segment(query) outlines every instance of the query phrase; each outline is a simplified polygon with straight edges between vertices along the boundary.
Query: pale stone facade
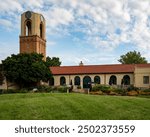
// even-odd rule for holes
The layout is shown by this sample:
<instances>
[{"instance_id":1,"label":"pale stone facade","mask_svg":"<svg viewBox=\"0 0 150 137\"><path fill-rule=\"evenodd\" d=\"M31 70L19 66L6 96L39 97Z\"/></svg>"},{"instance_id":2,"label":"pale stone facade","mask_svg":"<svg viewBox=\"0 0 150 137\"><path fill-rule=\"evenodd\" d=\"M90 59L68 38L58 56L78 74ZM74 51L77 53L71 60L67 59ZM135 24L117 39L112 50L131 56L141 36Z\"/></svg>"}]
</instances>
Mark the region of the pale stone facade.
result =
<instances>
[{"instance_id":1,"label":"pale stone facade","mask_svg":"<svg viewBox=\"0 0 150 137\"><path fill-rule=\"evenodd\" d=\"M89 76L91 78L91 82L94 82L94 78L95 76L99 76L100 78L100 84L105 85L109 85L109 81L111 76L116 76L117 80L117 84L115 85L121 85L121 81L125 75L128 75L130 78L130 84L133 85L134 85L134 75L132 74L127 74L129 73L125 74L115 74L111 73L113 74L88 74L84 75L86 74L80 75L81 74L77 75L56 75L52 76L54 77L54 86L59 86L60 84L60 79L61 77L65 77L66 81L66 85L69 85L71 80L75 88L76 86L74 85L75 81L75 77L78 76L80 77L80 85L82 89L83 87L83 80L85 76Z\"/></svg>"},{"instance_id":2,"label":"pale stone facade","mask_svg":"<svg viewBox=\"0 0 150 137\"><path fill-rule=\"evenodd\" d=\"M90 77L90 80L88 80L92 83L95 83L95 77L99 77L100 81L98 84L107 85L112 85L118 87L123 86L121 85L128 86L132 85L139 88L150 88L150 64L148 64L148 67L135 67L134 71L131 73L113 73L103 74L99 73L95 74L74 74L76 75L68 74L60 75L54 74L53 77L53 84L54 86L58 86L62 85L61 82L61 78L65 78L65 82L64 85L70 85L70 81L73 86L74 90L75 89L79 86L82 88L85 88L84 85L86 81L84 81L85 77ZM80 81L80 84L78 85L75 84L75 78L78 77L79 77ZM114 83L110 83L111 79L111 77L115 77L115 81L116 80ZM122 79L123 81L126 76L127 80L125 83L122 83ZM68 71L67 73L69 73ZM116 67L117 69L117 66Z\"/></svg>"},{"instance_id":3,"label":"pale stone facade","mask_svg":"<svg viewBox=\"0 0 150 137\"><path fill-rule=\"evenodd\" d=\"M135 68L134 77L135 82L134 83L135 87L137 87L150 88L150 68Z\"/></svg>"}]
</instances>

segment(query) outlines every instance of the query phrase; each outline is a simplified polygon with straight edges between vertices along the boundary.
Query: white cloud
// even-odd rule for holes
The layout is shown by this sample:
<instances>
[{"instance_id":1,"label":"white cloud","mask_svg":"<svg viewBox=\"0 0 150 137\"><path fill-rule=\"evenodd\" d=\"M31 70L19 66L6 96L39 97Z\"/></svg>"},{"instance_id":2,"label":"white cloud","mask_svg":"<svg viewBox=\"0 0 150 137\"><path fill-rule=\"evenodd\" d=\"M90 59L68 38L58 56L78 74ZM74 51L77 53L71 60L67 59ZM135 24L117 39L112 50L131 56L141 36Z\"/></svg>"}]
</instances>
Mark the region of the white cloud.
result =
<instances>
[{"instance_id":1,"label":"white cloud","mask_svg":"<svg viewBox=\"0 0 150 137\"><path fill-rule=\"evenodd\" d=\"M74 20L74 18L71 12L67 11L66 9L60 8L56 7L58 8L54 8L50 10L46 13L47 23L49 27L56 27L60 25L67 25Z\"/></svg>"},{"instance_id":2,"label":"white cloud","mask_svg":"<svg viewBox=\"0 0 150 137\"><path fill-rule=\"evenodd\" d=\"M8 20L4 19L0 19L0 25L8 27L12 27L12 22Z\"/></svg>"},{"instance_id":3,"label":"white cloud","mask_svg":"<svg viewBox=\"0 0 150 137\"><path fill-rule=\"evenodd\" d=\"M18 0L10 0L12 1L8 0L4 0L0 2L0 12L4 13L5 12L9 13L18 11L22 11L22 7Z\"/></svg>"},{"instance_id":4,"label":"white cloud","mask_svg":"<svg viewBox=\"0 0 150 137\"><path fill-rule=\"evenodd\" d=\"M74 40L80 41L84 41L88 45L90 45L97 49L104 49L107 51L114 51L122 43L129 43L134 45L140 52L148 58L150 54L149 50L150 48L150 8L150 1L148 0L103 0L34 0L28 1L24 0L20 1L16 0L6 0L0 3L0 24L3 26L10 27L14 28L12 24L19 24L19 19L21 13L27 10L32 10L36 12L40 12L44 15L46 19L47 29L48 36L55 35L72 35ZM76 33L81 33L82 37L73 36ZM88 63L88 57L86 57Z\"/></svg>"},{"instance_id":5,"label":"white cloud","mask_svg":"<svg viewBox=\"0 0 150 137\"><path fill-rule=\"evenodd\" d=\"M31 10L36 8L39 9L37 8L42 8L44 5L44 0L31 0L29 1L25 0L21 0L21 2L20 3L27 9Z\"/></svg>"}]
</instances>

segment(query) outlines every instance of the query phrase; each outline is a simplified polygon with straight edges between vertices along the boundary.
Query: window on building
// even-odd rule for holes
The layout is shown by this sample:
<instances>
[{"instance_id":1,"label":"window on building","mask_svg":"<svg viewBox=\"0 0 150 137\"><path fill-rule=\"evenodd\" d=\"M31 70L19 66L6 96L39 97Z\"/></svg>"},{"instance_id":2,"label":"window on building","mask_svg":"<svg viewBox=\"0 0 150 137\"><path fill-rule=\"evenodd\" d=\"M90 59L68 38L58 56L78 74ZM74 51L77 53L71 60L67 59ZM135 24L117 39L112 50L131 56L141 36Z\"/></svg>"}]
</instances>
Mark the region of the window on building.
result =
<instances>
[{"instance_id":1,"label":"window on building","mask_svg":"<svg viewBox=\"0 0 150 137\"><path fill-rule=\"evenodd\" d=\"M99 84L100 84L100 77L99 76L95 76L94 79L94 83Z\"/></svg>"},{"instance_id":2,"label":"window on building","mask_svg":"<svg viewBox=\"0 0 150 137\"><path fill-rule=\"evenodd\" d=\"M26 36L30 36L31 34L31 21L27 21L26 24Z\"/></svg>"},{"instance_id":3,"label":"window on building","mask_svg":"<svg viewBox=\"0 0 150 137\"><path fill-rule=\"evenodd\" d=\"M80 77L78 76L77 75L74 79L74 85L80 85Z\"/></svg>"},{"instance_id":4,"label":"window on building","mask_svg":"<svg viewBox=\"0 0 150 137\"><path fill-rule=\"evenodd\" d=\"M117 80L116 76L112 75L110 78L109 83L109 85L116 85L117 84Z\"/></svg>"},{"instance_id":5,"label":"window on building","mask_svg":"<svg viewBox=\"0 0 150 137\"><path fill-rule=\"evenodd\" d=\"M143 84L149 84L149 76L143 76Z\"/></svg>"},{"instance_id":6,"label":"window on building","mask_svg":"<svg viewBox=\"0 0 150 137\"><path fill-rule=\"evenodd\" d=\"M43 38L43 26L41 22L40 27L40 37Z\"/></svg>"},{"instance_id":7,"label":"window on building","mask_svg":"<svg viewBox=\"0 0 150 137\"><path fill-rule=\"evenodd\" d=\"M65 77L61 77L60 80L60 85L66 85L66 78Z\"/></svg>"},{"instance_id":8,"label":"window on building","mask_svg":"<svg viewBox=\"0 0 150 137\"><path fill-rule=\"evenodd\" d=\"M122 82L120 83L126 85L130 85L130 77L127 75L126 74L123 78Z\"/></svg>"}]
</instances>

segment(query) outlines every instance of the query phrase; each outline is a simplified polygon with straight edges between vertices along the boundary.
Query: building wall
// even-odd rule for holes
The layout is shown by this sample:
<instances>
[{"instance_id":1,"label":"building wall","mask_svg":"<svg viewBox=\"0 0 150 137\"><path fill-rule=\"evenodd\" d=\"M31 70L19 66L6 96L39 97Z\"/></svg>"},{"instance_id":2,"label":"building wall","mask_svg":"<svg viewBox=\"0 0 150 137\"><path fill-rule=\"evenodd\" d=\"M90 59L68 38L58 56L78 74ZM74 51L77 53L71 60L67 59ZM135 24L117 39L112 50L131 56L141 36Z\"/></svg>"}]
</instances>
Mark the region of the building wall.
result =
<instances>
[{"instance_id":1,"label":"building wall","mask_svg":"<svg viewBox=\"0 0 150 137\"><path fill-rule=\"evenodd\" d=\"M149 83L145 84L144 85L143 78L144 76L148 76L150 79L150 68L135 68L134 76L135 82L134 86L137 87L146 88L150 88L150 80Z\"/></svg>"},{"instance_id":2,"label":"building wall","mask_svg":"<svg viewBox=\"0 0 150 137\"><path fill-rule=\"evenodd\" d=\"M88 74L84 75L86 74L80 75L54 75L54 84L55 86L59 86L60 84L60 79L61 77L65 77L66 79L66 84L69 85L71 80L72 80L73 86L74 84L74 78L77 76L81 77L80 78L80 83L81 81L80 85L81 83L81 88L83 88L83 78L86 76L90 76L92 81L93 82L94 82L94 78L95 76L99 76L100 78L100 82L101 80L100 84L104 84L109 85L109 80L112 75L116 76L117 78L117 85L121 85L121 81L125 75L128 75L130 78L130 84L134 84L134 78L133 73L127 73L125 74Z\"/></svg>"}]
</instances>

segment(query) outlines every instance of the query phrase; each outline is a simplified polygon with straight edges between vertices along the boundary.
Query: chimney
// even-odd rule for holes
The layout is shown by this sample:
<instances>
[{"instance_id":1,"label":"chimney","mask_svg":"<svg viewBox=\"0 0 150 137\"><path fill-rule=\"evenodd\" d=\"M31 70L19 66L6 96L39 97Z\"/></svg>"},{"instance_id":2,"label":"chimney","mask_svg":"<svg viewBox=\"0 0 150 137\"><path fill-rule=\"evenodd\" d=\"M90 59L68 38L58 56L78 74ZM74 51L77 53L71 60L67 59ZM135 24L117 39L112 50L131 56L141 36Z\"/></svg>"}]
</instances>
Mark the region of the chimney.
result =
<instances>
[{"instance_id":1,"label":"chimney","mask_svg":"<svg viewBox=\"0 0 150 137\"><path fill-rule=\"evenodd\" d=\"M83 66L84 65L82 61L79 63L79 66Z\"/></svg>"}]
</instances>

